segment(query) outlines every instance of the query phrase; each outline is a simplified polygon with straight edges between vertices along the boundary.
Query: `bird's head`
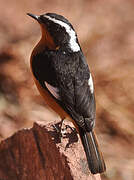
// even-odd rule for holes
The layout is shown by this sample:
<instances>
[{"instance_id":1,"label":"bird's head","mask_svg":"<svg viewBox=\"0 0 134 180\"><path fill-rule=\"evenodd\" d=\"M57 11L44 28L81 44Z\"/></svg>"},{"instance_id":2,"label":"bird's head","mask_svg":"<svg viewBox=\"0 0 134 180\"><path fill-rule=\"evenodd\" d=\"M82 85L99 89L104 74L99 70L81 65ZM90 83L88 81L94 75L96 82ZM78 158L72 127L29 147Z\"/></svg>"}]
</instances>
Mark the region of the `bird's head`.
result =
<instances>
[{"instance_id":1,"label":"bird's head","mask_svg":"<svg viewBox=\"0 0 134 180\"><path fill-rule=\"evenodd\" d=\"M54 13L50 13L44 14L39 16L28 13L28 15L37 20L41 27L42 33L42 39L44 39L46 44L51 47L54 48L66 48L70 51L72 52L76 52L80 51L80 47L78 41L77 36L75 32L73 27L67 19L60 15Z\"/></svg>"}]
</instances>

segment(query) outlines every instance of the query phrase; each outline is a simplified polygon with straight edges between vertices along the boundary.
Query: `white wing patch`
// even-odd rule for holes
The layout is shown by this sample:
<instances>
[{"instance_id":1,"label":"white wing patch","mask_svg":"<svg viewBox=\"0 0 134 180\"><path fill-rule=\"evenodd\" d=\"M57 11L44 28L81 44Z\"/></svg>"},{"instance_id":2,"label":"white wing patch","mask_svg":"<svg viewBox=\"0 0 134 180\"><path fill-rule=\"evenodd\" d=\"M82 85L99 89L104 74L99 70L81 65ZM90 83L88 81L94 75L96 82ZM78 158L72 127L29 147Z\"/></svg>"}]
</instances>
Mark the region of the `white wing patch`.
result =
<instances>
[{"instance_id":1,"label":"white wing patch","mask_svg":"<svg viewBox=\"0 0 134 180\"><path fill-rule=\"evenodd\" d=\"M88 84L90 88L91 93L93 94L94 90L94 88L92 76L90 72L90 77L88 81Z\"/></svg>"},{"instance_id":2,"label":"white wing patch","mask_svg":"<svg viewBox=\"0 0 134 180\"><path fill-rule=\"evenodd\" d=\"M60 100L59 92L58 88L54 87L53 86L49 84L45 81L45 84L47 88L50 92L56 99Z\"/></svg>"},{"instance_id":3,"label":"white wing patch","mask_svg":"<svg viewBox=\"0 0 134 180\"><path fill-rule=\"evenodd\" d=\"M69 25L62 21L56 19L49 16L45 15L46 18L54 22L55 23L59 24L60 25L65 28L66 32L69 34L70 38L69 45L71 49L73 52L77 52L80 51L80 47L76 41L76 33L75 32Z\"/></svg>"}]
</instances>

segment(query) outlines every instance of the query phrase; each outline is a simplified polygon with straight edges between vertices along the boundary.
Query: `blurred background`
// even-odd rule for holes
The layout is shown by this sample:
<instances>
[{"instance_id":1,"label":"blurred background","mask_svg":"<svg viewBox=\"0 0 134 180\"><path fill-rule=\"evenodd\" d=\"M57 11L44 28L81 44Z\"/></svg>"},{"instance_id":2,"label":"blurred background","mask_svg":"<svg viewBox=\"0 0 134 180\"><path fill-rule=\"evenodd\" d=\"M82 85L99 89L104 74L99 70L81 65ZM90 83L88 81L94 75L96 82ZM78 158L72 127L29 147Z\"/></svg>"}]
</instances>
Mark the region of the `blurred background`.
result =
<instances>
[{"instance_id":1,"label":"blurred background","mask_svg":"<svg viewBox=\"0 0 134 180\"><path fill-rule=\"evenodd\" d=\"M19 1L15 0L1 0L0 11L0 141L10 136L16 131L25 127L31 127L34 121L45 121L46 123L60 117L58 117L52 114L40 96L34 84L30 70L29 64L29 60L32 49L40 38L40 29L38 24L32 19L25 14L28 12L39 15L48 12L54 12L62 15L69 19L77 32L81 46L88 61L93 77L96 94L97 108L97 114L96 129L107 166L107 171L103 176L103 180L134 180L134 112L133 108L134 102L134 67L133 69L134 61L134 1L117 0L70 0L66 1L54 0L34 0L30 1L24 0Z\"/></svg>"}]
</instances>

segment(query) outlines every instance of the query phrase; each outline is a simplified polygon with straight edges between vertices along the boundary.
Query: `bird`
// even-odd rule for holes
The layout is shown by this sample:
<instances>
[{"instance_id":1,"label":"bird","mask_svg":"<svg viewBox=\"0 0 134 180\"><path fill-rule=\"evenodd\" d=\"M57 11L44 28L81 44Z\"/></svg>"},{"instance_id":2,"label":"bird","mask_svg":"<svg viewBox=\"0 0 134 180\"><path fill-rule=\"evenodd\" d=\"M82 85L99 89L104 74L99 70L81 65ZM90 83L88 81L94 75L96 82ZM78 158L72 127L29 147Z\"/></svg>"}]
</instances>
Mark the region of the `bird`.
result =
<instances>
[{"instance_id":1,"label":"bird","mask_svg":"<svg viewBox=\"0 0 134 180\"><path fill-rule=\"evenodd\" d=\"M54 13L46 13L41 15L37 15L29 13L26 13L38 22L40 26L42 35L40 40L34 48L31 54L30 62L30 66L32 71L34 81L41 95L50 108L54 110L60 117L63 120L67 118L73 123L81 139L84 149L86 156L89 169L92 174L103 173L106 169L104 159L101 151L100 150L94 129L96 117L96 109L94 88L92 76L88 66L88 64L80 46L77 35L72 25L66 18L61 15Z\"/></svg>"}]
</instances>

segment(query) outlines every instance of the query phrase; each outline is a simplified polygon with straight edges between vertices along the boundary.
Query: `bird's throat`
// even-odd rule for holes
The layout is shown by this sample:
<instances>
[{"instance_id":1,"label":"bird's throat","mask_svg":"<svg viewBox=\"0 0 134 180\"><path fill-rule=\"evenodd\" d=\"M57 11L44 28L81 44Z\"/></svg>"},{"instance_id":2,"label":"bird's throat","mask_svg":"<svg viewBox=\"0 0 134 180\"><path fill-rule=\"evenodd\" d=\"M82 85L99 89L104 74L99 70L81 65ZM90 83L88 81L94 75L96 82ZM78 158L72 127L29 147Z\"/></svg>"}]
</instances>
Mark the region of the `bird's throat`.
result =
<instances>
[{"instance_id":1,"label":"bird's throat","mask_svg":"<svg viewBox=\"0 0 134 180\"><path fill-rule=\"evenodd\" d=\"M53 39L50 34L44 26L45 25L40 24L42 35L40 40L39 43L35 46L34 50L34 54L42 52L45 48L47 48L51 50L57 50L57 48L56 44L55 44Z\"/></svg>"}]
</instances>

